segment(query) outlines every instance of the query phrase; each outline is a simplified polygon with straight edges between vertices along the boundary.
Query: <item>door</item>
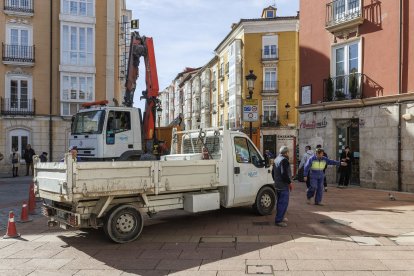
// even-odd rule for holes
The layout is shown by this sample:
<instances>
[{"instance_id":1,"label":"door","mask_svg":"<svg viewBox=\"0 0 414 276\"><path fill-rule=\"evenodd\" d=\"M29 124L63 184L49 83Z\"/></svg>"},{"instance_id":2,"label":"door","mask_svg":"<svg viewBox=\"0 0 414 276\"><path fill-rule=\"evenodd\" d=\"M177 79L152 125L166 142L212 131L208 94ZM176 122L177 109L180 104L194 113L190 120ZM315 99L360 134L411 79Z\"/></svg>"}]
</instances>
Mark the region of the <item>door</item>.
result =
<instances>
[{"instance_id":1,"label":"door","mask_svg":"<svg viewBox=\"0 0 414 276\"><path fill-rule=\"evenodd\" d=\"M30 54L29 47L29 32L27 29L11 28L10 31L10 51L9 53L11 58L20 58L18 59L25 58L29 58L29 52Z\"/></svg>"},{"instance_id":2,"label":"door","mask_svg":"<svg viewBox=\"0 0 414 276\"><path fill-rule=\"evenodd\" d=\"M129 150L133 150L134 139L133 132L131 128L131 113L128 111L110 111L108 115L107 123L106 128L106 139L105 144L104 157L119 157L125 152Z\"/></svg>"},{"instance_id":3,"label":"door","mask_svg":"<svg viewBox=\"0 0 414 276\"><path fill-rule=\"evenodd\" d=\"M9 139L10 143L9 148L10 153L11 153L13 148L17 148L21 158L21 162L23 162L23 154L27 144L29 144L30 134L30 132L26 130L22 129L16 129L9 132Z\"/></svg>"},{"instance_id":4,"label":"door","mask_svg":"<svg viewBox=\"0 0 414 276\"><path fill-rule=\"evenodd\" d=\"M352 168L350 184L353 185L360 185L359 168L360 161L359 146L359 119L352 119L350 120L345 120L337 121L337 143L336 159L339 160L341 154L347 144L350 148L350 150L353 154L354 160L352 164ZM337 181L340 175L337 174Z\"/></svg>"},{"instance_id":5,"label":"door","mask_svg":"<svg viewBox=\"0 0 414 276\"><path fill-rule=\"evenodd\" d=\"M266 150L269 150L273 157L274 159L275 157L277 152L276 149L276 135L263 135L263 151L265 154Z\"/></svg>"},{"instance_id":6,"label":"door","mask_svg":"<svg viewBox=\"0 0 414 276\"><path fill-rule=\"evenodd\" d=\"M28 83L28 81L23 79L22 79L11 79L10 82L10 99L8 109L10 111L23 111L28 109L29 107Z\"/></svg>"},{"instance_id":7,"label":"door","mask_svg":"<svg viewBox=\"0 0 414 276\"><path fill-rule=\"evenodd\" d=\"M233 174L234 172L234 204L249 203L254 201L258 188L262 183L266 183L266 179L261 179L267 176L261 171L266 169L263 165L264 162L262 157L252 143L245 137L241 137L233 135L234 149L235 155L233 159L234 169Z\"/></svg>"}]
</instances>

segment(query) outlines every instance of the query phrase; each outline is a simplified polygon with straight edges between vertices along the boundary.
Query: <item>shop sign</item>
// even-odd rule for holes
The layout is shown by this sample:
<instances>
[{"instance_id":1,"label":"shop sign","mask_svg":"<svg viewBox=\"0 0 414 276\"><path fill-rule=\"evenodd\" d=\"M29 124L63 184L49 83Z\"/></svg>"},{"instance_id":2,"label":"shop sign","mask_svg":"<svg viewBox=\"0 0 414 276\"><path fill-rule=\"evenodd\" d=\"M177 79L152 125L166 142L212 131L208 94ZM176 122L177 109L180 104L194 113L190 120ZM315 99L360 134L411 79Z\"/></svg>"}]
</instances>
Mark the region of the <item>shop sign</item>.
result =
<instances>
[{"instance_id":1,"label":"shop sign","mask_svg":"<svg viewBox=\"0 0 414 276\"><path fill-rule=\"evenodd\" d=\"M300 128L305 129L325 128L327 125L326 117L323 117L323 119L319 121L312 120L314 121L307 123L306 120L303 120L300 125Z\"/></svg>"}]
</instances>

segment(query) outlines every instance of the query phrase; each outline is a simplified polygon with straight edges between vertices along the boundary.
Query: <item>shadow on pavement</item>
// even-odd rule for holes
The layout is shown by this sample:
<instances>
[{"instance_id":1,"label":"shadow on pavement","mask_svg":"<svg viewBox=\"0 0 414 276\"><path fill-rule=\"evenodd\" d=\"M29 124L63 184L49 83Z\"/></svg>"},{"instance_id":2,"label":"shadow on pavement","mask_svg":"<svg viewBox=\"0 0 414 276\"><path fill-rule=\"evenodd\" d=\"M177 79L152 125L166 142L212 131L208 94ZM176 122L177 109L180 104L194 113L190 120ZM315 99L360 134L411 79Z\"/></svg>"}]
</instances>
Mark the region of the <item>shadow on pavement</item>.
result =
<instances>
[{"instance_id":1,"label":"shadow on pavement","mask_svg":"<svg viewBox=\"0 0 414 276\"><path fill-rule=\"evenodd\" d=\"M321 242L342 243L346 246L373 245L382 245L379 238L389 238L413 231L414 226L406 219L405 211L413 209L414 195L410 194L396 193L397 201L389 201L387 191L370 190L357 188L342 190L331 188L324 198L325 206L306 205L305 200L305 188L298 182L297 188L292 194L288 214L288 227L282 228L274 225L274 215L261 217L254 215L251 209L247 207L225 209L199 214L189 214L179 211L161 213L147 221L141 236L137 241L127 244L116 244L109 242L101 230L92 230L73 236L58 236L72 249L90 257L88 261L76 259L65 265L63 269L105 269L112 268L141 275L163 275L176 271L199 270L219 270L227 266L234 266L235 270L247 271L248 259L258 260L277 255L284 259L289 258L280 246L286 243Z\"/></svg>"}]
</instances>

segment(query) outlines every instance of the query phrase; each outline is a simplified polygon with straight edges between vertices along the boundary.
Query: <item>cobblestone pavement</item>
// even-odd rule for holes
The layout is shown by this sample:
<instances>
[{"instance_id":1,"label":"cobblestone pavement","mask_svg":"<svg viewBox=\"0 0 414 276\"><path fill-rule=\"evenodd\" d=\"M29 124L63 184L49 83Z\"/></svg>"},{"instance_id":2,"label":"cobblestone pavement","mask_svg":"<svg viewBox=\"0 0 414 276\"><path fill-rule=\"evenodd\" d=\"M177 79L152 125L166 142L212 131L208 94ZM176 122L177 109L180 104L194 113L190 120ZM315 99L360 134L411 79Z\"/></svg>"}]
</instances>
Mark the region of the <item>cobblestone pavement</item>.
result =
<instances>
[{"instance_id":1,"label":"cobblestone pavement","mask_svg":"<svg viewBox=\"0 0 414 276\"><path fill-rule=\"evenodd\" d=\"M8 219L9 211L13 211L16 218L20 217L23 202L28 203L29 191L29 186L33 178L29 176L22 176L14 178L10 177L7 175L0 175L0 230L4 230L6 228ZM40 217L40 215L36 215L38 216L33 217ZM38 203L39 207L41 205Z\"/></svg>"},{"instance_id":2,"label":"cobblestone pavement","mask_svg":"<svg viewBox=\"0 0 414 276\"><path fill-rule=\"evenodd\" d=\"M274 215L262 217L254 215L248 207L225 209L195 215L177 211L160 214L147 221L141 237L136 242L120 245L109 242L99 230L81 231L49 230L46 225L46 218L38 217L33 222L16 225L22 239L0 240L0 275L192 275L326 275L414 275L414 194L394 193L396 200L390 202L387 191L381 191L357 188L339 189L331 187L324 197L325 206L306 205L304 183L298 183L292 193L288 214L288 228L274 227ZM6 232L0 229L0 236Z\"/></svg>"}]
</instances>

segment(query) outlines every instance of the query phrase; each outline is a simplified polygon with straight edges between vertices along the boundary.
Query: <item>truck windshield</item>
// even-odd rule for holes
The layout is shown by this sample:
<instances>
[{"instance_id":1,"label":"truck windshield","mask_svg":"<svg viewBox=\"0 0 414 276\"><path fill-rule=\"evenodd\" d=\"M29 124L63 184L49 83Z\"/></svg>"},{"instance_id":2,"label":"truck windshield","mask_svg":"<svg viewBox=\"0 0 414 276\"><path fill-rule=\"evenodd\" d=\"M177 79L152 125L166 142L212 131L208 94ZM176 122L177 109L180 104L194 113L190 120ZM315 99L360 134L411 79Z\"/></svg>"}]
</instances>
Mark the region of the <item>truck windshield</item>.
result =
<instances>
[{"instance_id":1,"label":"truck windshield","mask_svg":"<svg viewBox=\"0 0 414 276\"><path fill-rule=\"evenodd\" d=\"M103 110L95 110L97 111L82 112L77 114L73 122L71 130L72 134L98 134L102 133L102 128L105 116L105 111Z\"/></svg>"}]
</instances>

